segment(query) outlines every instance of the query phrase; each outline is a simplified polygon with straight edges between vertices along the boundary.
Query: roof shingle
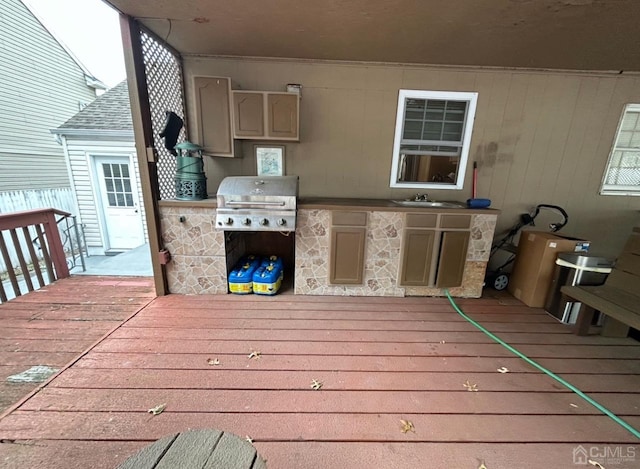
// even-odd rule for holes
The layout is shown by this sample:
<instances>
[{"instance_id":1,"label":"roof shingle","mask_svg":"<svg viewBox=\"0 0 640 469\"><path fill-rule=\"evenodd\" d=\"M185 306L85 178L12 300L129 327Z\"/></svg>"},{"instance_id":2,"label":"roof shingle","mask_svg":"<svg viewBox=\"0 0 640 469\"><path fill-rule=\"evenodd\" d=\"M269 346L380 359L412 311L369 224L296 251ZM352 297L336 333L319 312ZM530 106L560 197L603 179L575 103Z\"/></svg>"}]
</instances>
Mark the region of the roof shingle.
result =
<instances>
[{"instance_id":1,"label":"roof shingle","mask_svg":"<svg viewBox=\"0 0 640 469\"><path fill-rule=\"evenodd\" d=\"M109 130L133 130L127 81L125 80L100 96L87 106L59 127L57 129Z\"/></svg>"}]
</instances>

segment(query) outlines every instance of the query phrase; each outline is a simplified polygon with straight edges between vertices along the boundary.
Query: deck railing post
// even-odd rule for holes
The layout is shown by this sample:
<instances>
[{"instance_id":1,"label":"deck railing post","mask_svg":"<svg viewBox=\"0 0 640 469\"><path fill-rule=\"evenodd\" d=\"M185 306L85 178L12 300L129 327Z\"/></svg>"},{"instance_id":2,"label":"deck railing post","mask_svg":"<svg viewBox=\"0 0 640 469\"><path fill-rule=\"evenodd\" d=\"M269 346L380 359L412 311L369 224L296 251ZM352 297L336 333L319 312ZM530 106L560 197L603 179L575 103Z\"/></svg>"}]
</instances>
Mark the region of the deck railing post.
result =
<instances>
[{"instance_id":1,"label":"deck railing post","mask_svg":"<svg viewBox=\"0 0 640 469\"><path fill-rule=\"evenodd\" d=\"M55 213L51 211L46 213L45 220L43 224L46 236L49 246L49 252L54 265L57 279L66 278L70 276L70 275L62 242L58 229L55 217Z\"/></svg>"}]
</instances>

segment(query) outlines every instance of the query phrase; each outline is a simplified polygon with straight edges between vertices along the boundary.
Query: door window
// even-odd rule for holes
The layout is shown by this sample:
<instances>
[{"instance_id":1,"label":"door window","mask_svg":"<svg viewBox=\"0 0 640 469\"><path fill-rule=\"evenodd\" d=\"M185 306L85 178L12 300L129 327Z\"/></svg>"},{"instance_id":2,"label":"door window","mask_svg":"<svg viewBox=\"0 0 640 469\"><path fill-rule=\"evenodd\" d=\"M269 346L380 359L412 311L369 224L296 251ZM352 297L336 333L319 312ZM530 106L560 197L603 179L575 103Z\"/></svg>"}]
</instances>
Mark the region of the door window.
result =
<instances>
[{"instance_id":1,"label":"door window","mask_svg":"<svg viewBox=\"0 0 640 469\"><path fill-rule=\"evenodd\" d=\"M110 163L102 163L105 184L109 207L133 207L134 203L128 164Z\"/></svg>"}]
</instances>

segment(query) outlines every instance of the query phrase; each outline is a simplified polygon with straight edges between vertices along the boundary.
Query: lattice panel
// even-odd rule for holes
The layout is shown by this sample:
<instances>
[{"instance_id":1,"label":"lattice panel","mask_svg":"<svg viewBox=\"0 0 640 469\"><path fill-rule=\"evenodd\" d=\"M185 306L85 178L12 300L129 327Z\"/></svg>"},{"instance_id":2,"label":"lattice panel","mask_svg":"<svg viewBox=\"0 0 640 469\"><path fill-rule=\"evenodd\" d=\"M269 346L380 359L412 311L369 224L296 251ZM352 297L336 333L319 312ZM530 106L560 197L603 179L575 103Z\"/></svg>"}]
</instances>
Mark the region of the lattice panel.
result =
<instances>
[{"instance_id":1,"label":"lattice panel","mask_svg":"<svg viewBox=\"0 0 640 469\"><path fill-rule=\"evenodd\" d=\"M146 75L153 131L154 146L158 154L157 170L160 199L174 199L176 195L174 177L176 168L175 157L164 147L164 139L159 135L165 127L166 117L166 111L172 111L185 120L185 125L180 134L178 142L184 141L186 133L186 122L184 108L181 60L153 37L141 30L141 40L144 64Z\"/></svg>"}]
</instances>

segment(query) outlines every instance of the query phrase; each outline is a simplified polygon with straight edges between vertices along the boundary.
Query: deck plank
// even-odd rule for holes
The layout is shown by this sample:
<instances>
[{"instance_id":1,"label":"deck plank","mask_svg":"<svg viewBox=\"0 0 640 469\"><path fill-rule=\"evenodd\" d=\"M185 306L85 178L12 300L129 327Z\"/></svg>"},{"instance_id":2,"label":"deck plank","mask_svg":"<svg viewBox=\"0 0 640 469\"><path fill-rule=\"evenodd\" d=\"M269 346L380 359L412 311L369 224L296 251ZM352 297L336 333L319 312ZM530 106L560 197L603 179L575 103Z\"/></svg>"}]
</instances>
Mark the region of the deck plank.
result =
<instances>
[{"instance_id":1,"label":"deck plank","mask_svg":"<svg viewBox=\"0 0 640 469\"><path fill-rule=\"evenodd\" d=\"M294 354L330 356L351 356L355 355L370 356L468 356L507 357L513 354L499 344L490 342L482 343L465 343L445 342L429 343L411 342L407 343L371 342L322 342L292 341L281 342L260 340L252 341L246 340L234 341L202 340L198 339L188 340L115 339L109 338L97 346L94 351L107 352L204 353L215 354L248 354L255 349L265 355L290 355ZM640 348L632 345L602 347L594 345L546 345L542 348L538 345L523 344L516 347L523 353L535 358L552 358L560 356L568 358L621 358L636 359L640 358Z\"/></svg>"},{"instance_id":2,"label":"deck plank","mask_svg":"<svg viewBox=\"0 0 640 469\"><path fill-rule=\"evenodd\" d=\"M22 410L36 411L127 412L146 412L153 402L162 402L168 404L165 412L238 413L343 413L376 414L449 414L552 415L573 415L578 414L601 415L600 411L574 394L566 392L532 392L484 391L475 393L462 390L450 391L336 391L316 393L310 390L275 390L155 389L105 389L91 388L85 393L79 393L77 388L48 388L41 391L23 406ZM591 393L593 397L619 415L640 415L640 409L633 393ZM452 400L452 391L456 397Z\"/></svg>"},{"instance_id":3,"label":"deck plank","mask_svg":"<svg viewBox=\"0 0 640 469\"><path fill-rule=\"evenodd\" d=\"M242 413L163 413L154 417L145 412L127 413L103 412L36 412L17 410L2 420L2 433L5 439L57 439L64 433L65 439L84 440L116 440L120 441L153 440L184 429L215 428L241 435L249 435L256 441L283 441L302 440L325 441L368 441L475 442L553 442L637 444L637 438L605 416L577 415L513 415L507 419L502 415L382 414L378 415L325 413L317 414ZM401 433L400 419L408 419L414 423L416 432ZM625 419L632 425L640 425L640 417L632 416Z\"/></svg>"},{"instance_id":4,"label":"deck plank","mask_svg":"<svg viewBox=\"0 0 640 469\"><path fill-rule=\"evenodd\" d=\"M372 371L390 370L397 371L423 371L496 372L498 368L506 367L510 372L527 373L539 373L537 369L517 357L452 357L430 356L426 357L408 356L395 357L387 356L352 356L347 360L328 360L323 356L280 355L278 359L260 363L260 369L265 370ZM245 369L247 364L247 355L231 354L199 354L177 353L173 354L89 352L75 368L110 369L120 368L141 369L159 369L198 370L215 368L208 360L218 358L222 369ZM590 359L540 358L538 363L557 373L592 374L640 374L640 361L633 359Z\"/></svg>"}]
</instances>

